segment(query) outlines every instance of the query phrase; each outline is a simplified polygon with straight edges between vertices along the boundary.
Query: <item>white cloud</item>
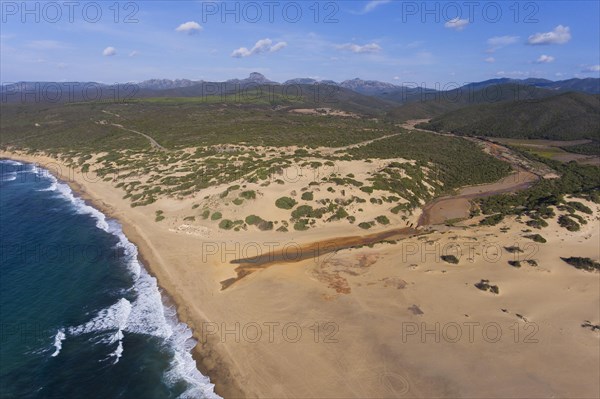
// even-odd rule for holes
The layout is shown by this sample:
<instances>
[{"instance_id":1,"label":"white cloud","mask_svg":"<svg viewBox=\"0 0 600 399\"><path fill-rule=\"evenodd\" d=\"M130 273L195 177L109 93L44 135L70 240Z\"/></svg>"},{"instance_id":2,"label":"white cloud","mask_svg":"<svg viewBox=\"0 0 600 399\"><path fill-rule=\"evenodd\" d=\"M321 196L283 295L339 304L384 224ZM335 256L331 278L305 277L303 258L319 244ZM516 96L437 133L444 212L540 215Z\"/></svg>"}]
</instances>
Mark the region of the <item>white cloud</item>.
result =
<instances>
[{"instance_id":1,"label":"white cloud","mask_svg":"<svg viewBox=\"0 0 600 399\"><path fill-rule=\"evenodd\" d=\"M382 50L382 49L379 45L375 43L371 43L363 45L359 45L351 43L348 43L337 46L337 49L350 51L354 53L360 54L367 53L376 53Z\"/></svg>"},{"instance_id":2,"label":"white cloud","mask_svg":"<svg viewBox=\"0 0 600 399\"><path fill-rule=\"evenodd\" d=\"M130 56L128 57L133 57L138 55L140 54L139 51L135 50L131 51L128 55Z\"/></svg>"},{"instance_id":3,"label":"white cloud","mask_svg":"<svg viewBox=\"0 0 600 399\"><path fill-rule=\"evenodd\" d=\"M546 55L542 55L534 62L538 64L546 63L550 63L554 61L556 59L552 56Z\"/></svg>"},{"instance_id":4,"label":"white cloud","mask_svg":"<svg viewBox=\"0 0 600 399\"><path fill-rule=\"evenodd\" d=\"M582 72L586 73L595 72L600 72L600 65L591 65L593 66L589 66L583 69L582 68Z\"/></svg>"},{"instance_id":5,"label":"white cloud","mask_svg":"<svg viewBox=\"0 0 600 399\"><path fill-rule=\"evenodd\" d=\"M284 48L287 47L287 43L285 42L280 42L271 47L269 51L271 52L275 52L279 51Z\"/></svg>"},{"instance_id":6,"label":"white cloud","mask_svg":"<svg viewBox=\"0 0 600 399\"><path fill-rule=\"evenodd\" d=\"M272 40L268 38L258 40L252 49L249 49L245 47L242 47L233 51L231 56L235 58L242 58L251 56L256 54L267 53L274 53L279 51L288 46L286 42L279 42L274 45Z\"/></svg>"},{"instance_id":7,"label":"white cloud","mask_svg":"<svg viewBox=\"0 0 600 399\"><path fill-rule=\"evenodd\" d=\"M512 36L507 35L503 36L496 36L489 39L487 41L489 48L486 52L492 53L501 48L515 43L519 40L519 36Z\"/></svg>"},{"instance_id":8,"label":"white cloud","mask_svg":"<svg viewBox=\"0 0 600 399\"><path fill-rule=\"evenodd\" d=\"M445 23L444 27L451 29L453 29L457 31L461 31L462 30L468 25L469 21L466 19L461 19L457 17Z\"/></svg>"},{"instance_id":9,"label":"white cloud","mask_svg":"<svg viewBox=\"0 0 600 399\"><path fill-rule=\"evenodd\" d=\"M408 43L405 47L408 49L413 49L417 48L421 46L426 42L422 41L414 41L410 43Z\"/></svg>"},{"instance_id":10,"label":"white cloud","mask_svg":"<svg viewBox=\"0 0 600 399\"><path fill-rule=\"evenodd\" d=\"M116 55L116 49L113 47L109 46L104 49L102 54L104 55L102 56L112 56Z\"/></svg>"},{"instance_id":11,"label":"white cloud","mask_svg":"<svg viewBox=\"0 0 600 399\"><path fill-rule=\"evenodd\" d=\"M489 57L484 60L484 61L488 63L494 63L496 61L494 57Z\"/></svg>"},{"instance_id":12,"label":"white cloud","mask_svg":"<svg viewBox=\"0 0 600 399\"><path fill-rule=\"evenodd\" d=\"M203 29L201 25L194 21L191 21L180 24L175 30L178 32L183 32L189 34L194 34L199 32Z\"/></svg>"},{"instance_id":13,"label":"white cloud","mask_svg":"<svg viewBox=\"0 0 600 399\"><path fill-rule=\"evenodd\" d=\"M533 35L529 36L527 43L531 45L564 44L571 40L570 28L562 25L558 25L553 31L549 32L541 33L537 33Z\"/></svg>"},{"instance_id":14,"label":"white cloud","mask_svg":"<svg viewBox=\"0 0 600 399\"><path fill-rule=\"evenodd\" d=\"M531 77L537 77L541 74L540 73L539 71L500 71L496 73L497 76L506 77L518 78Z\"/></svg>"},{"instance_id":15,"label":"white cloud","mask_svg":"<svg viewBox=\"0 0 600 399\"><path fill-rule=\"evenodd\" d=\"M362 13L367 13L372 11L381 5L386 4L391 2L391 0L372 0L367 3L363 9Z\"/></svg>"},{"instance_id":16,"label":"white cloud","mask_svg":"<svg viewBox=\"0 0 600 399\"><path fill-rule=\"evenodd\" d=\"M53 40L35 40L27 43L27 47L39 50L50 50L61 49L66 47L63 43Z\"/></svg>"}]
</instances>

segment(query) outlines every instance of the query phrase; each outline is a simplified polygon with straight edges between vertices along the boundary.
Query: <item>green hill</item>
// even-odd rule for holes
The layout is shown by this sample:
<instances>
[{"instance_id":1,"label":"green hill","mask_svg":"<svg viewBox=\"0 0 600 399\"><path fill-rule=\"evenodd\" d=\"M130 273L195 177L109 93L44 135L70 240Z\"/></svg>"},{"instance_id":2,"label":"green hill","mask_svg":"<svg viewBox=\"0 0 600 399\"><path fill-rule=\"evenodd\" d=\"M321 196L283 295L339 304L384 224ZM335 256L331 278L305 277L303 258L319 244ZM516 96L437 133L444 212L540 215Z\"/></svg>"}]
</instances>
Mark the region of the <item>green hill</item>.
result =
<instances>
[{"instance_id":1,"label":"green hill","mask_svg":"<svg viewBox=\"0 0 600 399\"><path fill-rule=\"evenodd\" d=\"M579 93L565 93L542 99L505 102L493 104L485 104L470 106L447 113L432 120L428 123L420 126L435 131L446 131L459 134L498 137L564 140L589 139L599 140L600 136L600 97Z\"/></svg>"},{"instance_id":2,"label":"green hill","mask_svg":"<svg viewBox=\"0 0 600 399\"><path fill-rule=\"evenodd\" d=\"M437 117L452 111L479 104L497 104L507 102L540 99L556 95L555 91L525 85L510 83L490 83L486 85L479 84L467 85L450 91L430 93L425 93L421 96L413 96L404 104L389 111L386 116L391 120L399 122L414 119L424 119Z\"/></svg>"}]
</instances>

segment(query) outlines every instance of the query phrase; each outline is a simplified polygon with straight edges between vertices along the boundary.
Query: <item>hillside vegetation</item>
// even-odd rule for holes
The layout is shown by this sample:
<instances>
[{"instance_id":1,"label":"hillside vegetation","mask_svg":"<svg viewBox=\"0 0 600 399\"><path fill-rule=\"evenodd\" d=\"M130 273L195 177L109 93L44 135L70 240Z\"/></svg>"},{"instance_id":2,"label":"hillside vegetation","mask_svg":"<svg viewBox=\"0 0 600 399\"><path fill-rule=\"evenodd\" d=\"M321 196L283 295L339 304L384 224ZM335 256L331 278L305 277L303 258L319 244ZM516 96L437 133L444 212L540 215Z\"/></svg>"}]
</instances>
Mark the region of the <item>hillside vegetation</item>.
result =
<instances>
[{"instance_id":1,"label":"hillside vegetation","mask_svg":"<svg viewBox=\"0 0 600 399\"><path fill-rule=\"evenodd\" d=\"M394 121L404 121L412 119L426 119L440 116L452 111L483 104L491 105L518 101L535 100L555 96L556 92L546 89L512 83L497 83L499 84L480 85L476 84L464 86L453 90L442 92L421 92L421 94L409 97L403 105L387 112L387 117Z\"/></svg>"},{"instance_id":2,"label":"hillside vegetation","mask_svg":"<svg viewBox=\"0 0 600 399\"><path fill-rule=\"evenodd\" d=\"M223 144L245 143L250 145L297 146L325 146L338 147L376 138L394 133L397 129L390 125L368 118L357 118L318 114L300 114L291 112L292 108L274 107L268 104L250 102L246 103L209 102L201 98L151 98L125 103L80 103L57 105L28 104L24 105L2 105L0 145L9 145L39 149L78 149L92 152L115 149L141 149L150 147L148 140L139 135L115 125L147 134L168 149Z\"/></svg>"},{"instance_id":3,"label":"hillside vegetation","mask_svg":"<svg viewBox=\"0 0 600 399\"><path fill-rule=\"evenodd\" d=\"M445 131L457 134L497 137L563 140L590 139L596 140L600 139L600 97L578 93L566 93L543 99L511 102L473 106L447 113L419 126L434 131Z\"/></svg>"}]
</instances>

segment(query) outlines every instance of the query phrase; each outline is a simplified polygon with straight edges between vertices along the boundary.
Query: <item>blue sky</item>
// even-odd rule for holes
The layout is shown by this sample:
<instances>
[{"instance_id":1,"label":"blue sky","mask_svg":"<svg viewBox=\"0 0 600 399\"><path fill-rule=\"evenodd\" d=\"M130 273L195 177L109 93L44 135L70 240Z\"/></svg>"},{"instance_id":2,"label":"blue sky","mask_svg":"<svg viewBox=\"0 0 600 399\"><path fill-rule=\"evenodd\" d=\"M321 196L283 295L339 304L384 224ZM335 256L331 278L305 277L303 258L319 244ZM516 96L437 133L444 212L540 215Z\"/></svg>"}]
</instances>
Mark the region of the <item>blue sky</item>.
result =
<instances>
[{"instance_id":1,"label":"blue sky","mask_svg":"<svg viewBox=\"0 0 600 399\"><path fill-rule=\"evenodd\" d=\"M310 77L340 81L357 77L400 84L412 82L435 88L498 77L563 79L600 76L600 1L545 1L535 2L491 1L423 2L378 0L374 1L341 1L301 2L258 1L254 2L152 1L120 2L118 14L113 2L27 2L2 1L1 47L0 70L2 83L26 80L51 81L95 81L109 83L143 80L153 78L182 78L215 81L247 76L252 71L261 72L272 80L281 81L297 77Z\"/></svg>"}]
</instances>

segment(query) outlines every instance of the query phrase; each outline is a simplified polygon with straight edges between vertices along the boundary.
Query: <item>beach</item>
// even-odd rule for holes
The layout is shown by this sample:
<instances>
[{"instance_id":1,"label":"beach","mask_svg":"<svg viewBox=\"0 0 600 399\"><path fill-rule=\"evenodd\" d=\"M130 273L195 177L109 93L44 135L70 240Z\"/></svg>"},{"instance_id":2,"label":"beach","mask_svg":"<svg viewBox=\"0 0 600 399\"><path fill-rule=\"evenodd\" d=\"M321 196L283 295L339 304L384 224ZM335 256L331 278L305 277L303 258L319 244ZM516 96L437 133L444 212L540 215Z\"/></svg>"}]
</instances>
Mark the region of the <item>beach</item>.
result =
<instances>
[{"instance_id":1,"label":"beach","mask_svg":"<svg viewBox=\"0 0 600 399\"><path fill-rule=\"evenodd\" d=\"M524 237L523 226L509 216L497 226L469 226L443 227L408 235L401 240L339 250L305 258L298 251L310 244L361 234L337 223L302 232L223 231L211 226L191 226L184 221L194 199L161 198L153 205L133 208L114 183L81 173L50 157L0 151L0 156L39 164L70 185L77 194L108 216L119 220L128 239L138 247L141 260L176 305L179 319L190 327L198 343L194 354L199 370L215 384L215 392L224 397L598 397L600 385L596 378L600 373L600 333L581 326L585 321L600 324L600 275L573 268L559 258L573 256L599 258L600 229L598 204L579 200L594 211L580 231L572 233L552 222L540 232L549 242L540 245ZM287 259L238 277L236 260L263 255L275 250ZM484 279L499 287L499 295L479 289L474 285ZM419 213L400 226L379 226L373 234L418 223ZM244 211L278 212L257 201L248 205ZM454 253L461 261L457 264L446 263L439 258ZM159 208L168 218L163 222L154 221ZM518 269L507 263L517 259L524 262ZM224 289L222 282L233 278L238 280ZM517 246L524 251L517 254L505 249ZM536 260L537 267L527 264L525 260ZM274 193L265 202L273 203Z\"/></svg>"}]
</instances>

